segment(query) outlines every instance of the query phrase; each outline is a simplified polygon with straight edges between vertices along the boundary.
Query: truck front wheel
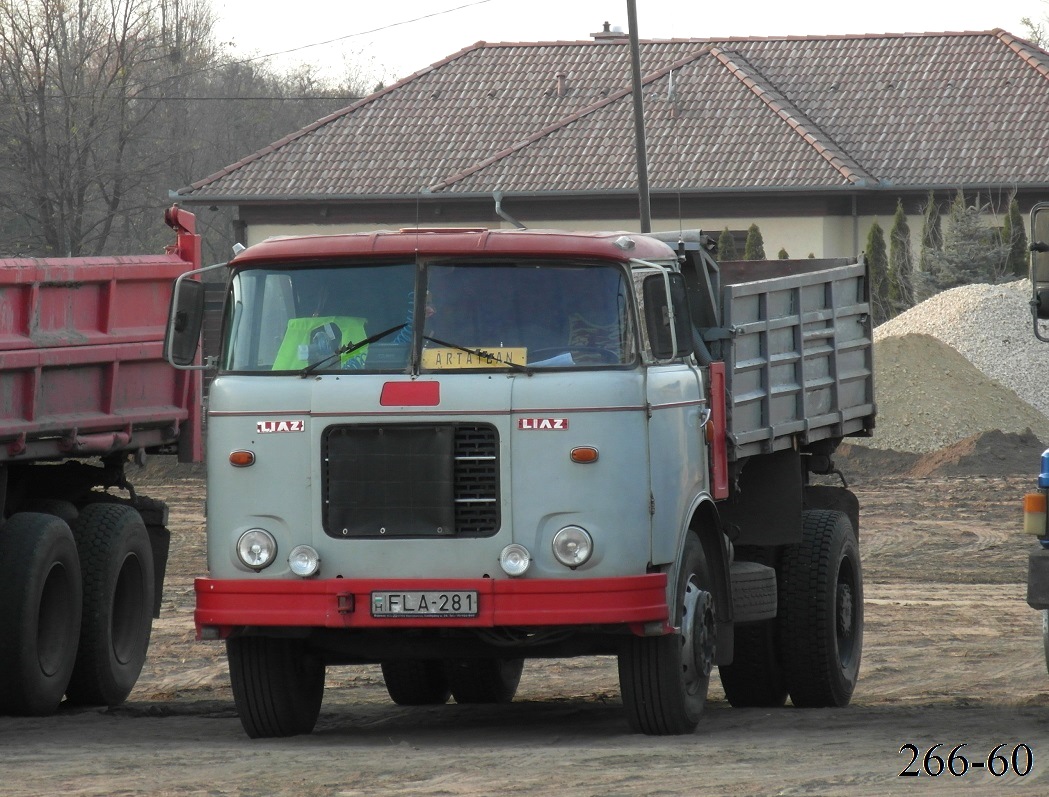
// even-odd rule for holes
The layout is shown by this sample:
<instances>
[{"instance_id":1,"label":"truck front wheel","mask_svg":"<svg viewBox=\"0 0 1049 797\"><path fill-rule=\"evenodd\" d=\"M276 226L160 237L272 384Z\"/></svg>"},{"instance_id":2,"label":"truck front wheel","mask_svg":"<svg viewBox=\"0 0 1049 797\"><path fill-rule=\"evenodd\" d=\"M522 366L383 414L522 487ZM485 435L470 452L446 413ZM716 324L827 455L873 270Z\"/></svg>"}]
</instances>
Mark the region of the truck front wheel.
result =
<instances>
[{"instance_id":1,"label":"truck front wheel","mask_svg":"<svg viewBox=\"0 0 1049 797\"><path fill-rule=\"evenodd\" d=\"M155 579L152 551L146 529L139 514L132 507L116 504L97 503L84 506L73 526L83 579L83 617L76 663L67 693L70 702L83 705L120 705L130 693L144 665L151 634Z\"/></svg>"},{"instance_id":2,"label":"truck front wheel","mask_svg":"<svg viewBox=\"0 0 1049 797\"><path fill-rule=\"evenodd\" d=\"M57 709L67 688L75 662L81 618L81 578L76 546L70 529L64 521L51 515L25 512L13 515L0 530L0 705L0 712L22 715L48 715Z\"/></svg>"},{"instance_id":3,"label":"truck front wheel","mask_svg":"<svg viewBox=\"0 0 1049 797\"><path fill-rule=\"evenodd\" d=\"M629 724L634 731L652 735L670 735L691 733L697 726L705 704L716 654L716 624L710 576L701 543L694 534L689 533L684 549L678 581L673 621L680 627L680 633L655 637L632 637L618 656L620 686Z\"/></svg>"},{"instance_id":4,"label":"truck front wheel","mask_svg":"<svg viewBox=\"0 0 1049 797\"><path fill-rule=\"evenodd\" d=\"M234 701L244 730L252 738L293 736L312 732L318 718L324 690L325 667L322 661L305 649L300 640L249 636L227 639L227 655Z\"/></svg>"},{"instance_id":5,"label":"truck front wheel","mask_svg":"<svg viewBox=\"0 0 1049 797\"><path fill-rule=\"evenodd\" d=\"M784 550L780 571L780 649L785 680L793 705L801 707L840 707L849 703L857 681L862 649L863 621L863 589L858 543L847 514L829 510L808 510L803 513L803 541Z\"/></svg>"}]
</instances>

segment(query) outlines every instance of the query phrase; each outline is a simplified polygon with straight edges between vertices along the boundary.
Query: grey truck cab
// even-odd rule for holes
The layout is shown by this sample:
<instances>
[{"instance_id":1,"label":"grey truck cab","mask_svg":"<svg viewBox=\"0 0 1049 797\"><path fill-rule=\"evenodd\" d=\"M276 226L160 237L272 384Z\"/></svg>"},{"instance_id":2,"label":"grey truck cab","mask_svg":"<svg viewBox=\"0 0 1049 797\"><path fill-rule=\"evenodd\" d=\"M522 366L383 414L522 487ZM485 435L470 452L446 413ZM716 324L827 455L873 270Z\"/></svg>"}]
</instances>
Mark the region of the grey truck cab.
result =
<instances>
[{"instance_id":1,"label":"grey truck cab","mask_svg":"<svg viewBox=\"0 0 1049 797\"><path fill-rule=\"evenodd\" d=\"M696 728L715 666L736 705L845 705L855 685L862 641L862 583L858 551L858 505L846 487L809 485L809 473L831 471L830 454L845 434L868 434L873 424L869 305L863 264L824 261L754 264L756 278L724 275L698 238L666 242L639 234L419 229L392 232L273 239L241 251L229 264L222 342L207 410L208 576L197 580L196 625L201 639L225 639L236 705L249 736L307 733L317 720L327 666L379 662L392 700L400 704L483 703L512 700L526 658L615 654L630 727L652 734L685 733ZM194 356L201 312L199 285L184 280L177 290L167 350L184 366Z\"/></svg>"}]
</instances>

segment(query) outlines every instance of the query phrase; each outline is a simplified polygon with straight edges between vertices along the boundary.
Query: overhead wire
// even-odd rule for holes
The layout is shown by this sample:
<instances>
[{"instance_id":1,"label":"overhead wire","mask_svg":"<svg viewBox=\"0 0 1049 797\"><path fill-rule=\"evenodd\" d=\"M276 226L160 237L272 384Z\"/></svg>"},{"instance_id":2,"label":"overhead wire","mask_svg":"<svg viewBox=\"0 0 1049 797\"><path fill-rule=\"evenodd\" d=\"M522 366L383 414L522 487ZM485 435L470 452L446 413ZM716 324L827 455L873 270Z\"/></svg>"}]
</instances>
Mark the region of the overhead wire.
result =
<instances>
[{"instance_id":1,"label":"overhead wire","mask_svg":"<svg viewBox=\"0 0 1049 797\"><path fill-rule=\"evenodd\" d=\"M364 31L359 31L319 42L299 46L271 53L227 61L195 69L180 72L160 79L153 83L142 87L147 90L155 89L175 81L231 67L272 58L384 31L492 2L492 0L473 0L473 1L405 20L394 22ZM242 101L250 99L257 100L321 100L330 99L357 101L359 96L337 97L310 96L288 97L257 97L253 98L231 97L156 97L139 94L128 98L161 102L191 100L196 101L201 100ZM53 96L54 99L72 99L89 96L91 94L66 94Z\"/></svg>"}]
</instances>

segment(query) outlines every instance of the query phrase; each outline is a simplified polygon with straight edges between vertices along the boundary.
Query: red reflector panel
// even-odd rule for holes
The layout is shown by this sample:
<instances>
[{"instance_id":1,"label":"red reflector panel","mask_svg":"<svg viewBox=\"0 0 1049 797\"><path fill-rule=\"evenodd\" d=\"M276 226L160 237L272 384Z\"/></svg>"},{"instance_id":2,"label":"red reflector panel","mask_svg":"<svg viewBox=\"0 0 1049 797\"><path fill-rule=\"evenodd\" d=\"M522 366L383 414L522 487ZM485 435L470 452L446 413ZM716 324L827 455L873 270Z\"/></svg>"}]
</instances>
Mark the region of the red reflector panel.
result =
<instances>
[{"instance_id":1,"label":"red reflector panel","mask_svg":"<svg viewBox=\"0 0 1049 797\"><path fill-rule=\"evenodd\" d=\"M380 400L381 406L437 406L440 402L440 395L439 382L428 381L426 382L388 382L383 385Z\"/></svg>"}]
</instances>

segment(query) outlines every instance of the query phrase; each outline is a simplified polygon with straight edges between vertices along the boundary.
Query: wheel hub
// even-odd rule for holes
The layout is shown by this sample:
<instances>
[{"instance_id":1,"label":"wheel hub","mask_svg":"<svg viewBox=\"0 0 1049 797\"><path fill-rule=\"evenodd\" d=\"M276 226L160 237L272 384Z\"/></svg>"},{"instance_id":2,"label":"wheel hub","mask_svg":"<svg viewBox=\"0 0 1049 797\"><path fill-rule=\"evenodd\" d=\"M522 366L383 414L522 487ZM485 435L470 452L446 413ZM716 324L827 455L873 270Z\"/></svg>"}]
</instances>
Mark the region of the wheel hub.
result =
<instances>
[{"instance_id":1,"label":"wheel hub","mask_svg":"<svg viewBox=\"0 0 1049 797\"><path fill-rule=\"evenodd\" d=\"M843 583L838 585L837 592L839 635L845 637L850 634L853 624L854 607L852 590L848 584Z\"/></svg>"},{"instance_id":2,"label":"wheel hub","mask_svg":"<svg viewBox=\"0 0 1049 797\"><path fill-rule=\"evenodd\" d=\"M685 588L681 626L682 666L686 684L692 683L709 676L714 666L716 643L716 628L713 612L713 600L710 593L700 589L691 580Z\"/></svg>"}]
</instances>

